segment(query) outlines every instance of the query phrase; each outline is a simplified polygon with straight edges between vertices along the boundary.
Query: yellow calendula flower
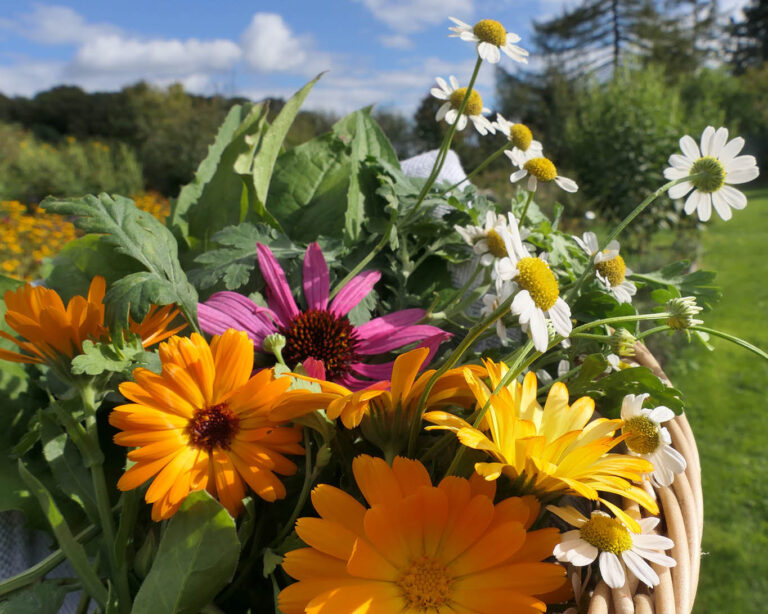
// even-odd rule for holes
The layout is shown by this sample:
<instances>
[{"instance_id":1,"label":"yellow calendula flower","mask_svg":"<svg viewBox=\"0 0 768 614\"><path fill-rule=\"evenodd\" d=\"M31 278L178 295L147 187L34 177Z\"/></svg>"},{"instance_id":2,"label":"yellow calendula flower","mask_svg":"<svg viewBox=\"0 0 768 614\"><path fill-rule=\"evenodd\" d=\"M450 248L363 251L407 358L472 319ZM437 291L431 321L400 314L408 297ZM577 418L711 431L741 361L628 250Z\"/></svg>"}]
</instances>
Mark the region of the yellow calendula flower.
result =
<instances>
[{"instance_id":1,"label":"yellow calendula flower","mask_svg":"<svg viewBox=\"0 0 768 614\"><path fill-rule=\"evenodd\" d=\"M535 374L529 372L521 385L516 380L495 394L476 376L467 371L466 379L480 407L489 403L482 430L474 427L453 414L433 411L425 414L424 419L436 425L428 428L453 430L463 445L485 451L493 457L493 462L478 462L474 469L488 480L495 480L503 474L518 484L523 491L534 493L543 498L569 494L600 501L633 530L637 530L637 523L620 508L602 497L602 493L613 493L637 502L654 514L658 513L657 505L642 488L634 485L632 481L641 482L644 474L653 470L652 465L638 457L610 452L626 436L614 436L624 421L601 418L590 421L594 412L594 400L584 396L569 406L569 394L565 384L554 383L543 408L537 401L537 380ZM496 388L508 370L506 365L488 360L484 362L489 374L492 388Z\"/></svg>"}]
</instances>

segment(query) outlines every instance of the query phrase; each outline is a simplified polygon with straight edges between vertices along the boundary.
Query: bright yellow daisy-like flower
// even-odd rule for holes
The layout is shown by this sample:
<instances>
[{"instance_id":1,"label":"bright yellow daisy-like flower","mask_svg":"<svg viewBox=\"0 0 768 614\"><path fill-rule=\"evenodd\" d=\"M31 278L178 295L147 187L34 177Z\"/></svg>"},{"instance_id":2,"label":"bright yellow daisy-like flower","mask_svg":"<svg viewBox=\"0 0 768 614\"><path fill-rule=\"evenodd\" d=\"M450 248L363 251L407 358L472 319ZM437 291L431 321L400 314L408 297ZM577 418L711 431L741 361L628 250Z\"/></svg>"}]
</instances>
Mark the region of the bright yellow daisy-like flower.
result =
<instances>
[{"instance_id":1,"label":"bright yellow daisy-like flower","mask_svg":"<svg viewBox=\"0 0 768 614\"><path fill-rule=\"evenodd\" d=\"M271 502L286 496L285 487L275 474L293 475L297 466L283 455L305 453L300 444L301 430L270 419L269 414L275 399L286 393L290 378L274 378L273 370L263 370L252 376L253 362L253 345L244 332L229 329L221 336L214 337L210 345L196 332L189 338L174 337L160 346L161 375L139 367L133 372L134 382L121 383L120 391L131 403L116 407L110 415L109 423L122 431L113 438L118 445L138 448L128 452L128 458L136 463L119 479L118 488L123 491L133 489L154 477L146 493L145 500L153 504L152 517L157 521L173 516L189 492L207 489L235 516L241 510L246 484L261 498Z\"/></svg>"},{"instance_id":2,"label":"bright yellow daisy-like flower","mask_svg":"<svg viewBox=\"0 0 768 614\"><path fill-rule=\"evenodd\" d=\"M362 390L353 391L335 383L292 374L295 377L316 383L320 388L320 392L305 391L292 397L288 397L276 406L273 418L287 420L324 408L330 419L340 418L346 428L351 429L359 426L365 415L375 414L379 417L395 417L410 418L434 370L426 370L417 378L418 373L429 353L428 347L414 349L399 356L394 363L391 382L381 380ZM463 369L451 369L438 379L428 396L426 406L431 407L452 404L463 406L474 403L474 397L464 382ZM480 375L486 373L481 367L475 366L469 368Z\"/></svg>"},{"instance_id":3,"label":"bright yellow daisy-like flower","mask_svg":"<svg viewBox=\"0 0 768 614\"><path fill-rule=\"evenodd\" d=\"M624 421L601 418L590 421L594 412L594 400L584 396L569 406L569 394L565 384L558 382L553 385L543 408L537 401L537 378L529 371L522 384L515 381L495 394L475 375L466 372L466 379L481 408L490 400L483 422L489 433L475 428L457 416L444 412L428 412L423 418L437 425L429 428L453 430L463 445L488 452L496 460L476 464L474 469L488 480L496 480L502 473L517 482L521 488L544 498L565 494L577 495L603 503L633 530L639 531L637 523L618 506L601 497L601 493L613 493L635 501L654 514L658 513L657 505L642 488L633 485L632 481L641 482L644 474L653 470L652 465L636 457L610 452L625 436L614 436ZM507 371L506 364L485 361L492 387L496 388Z\"/></svg>"},{"instance_id":4,"label":"bright yellow daisy-like flower","mask_svg":"<svg viewBox=\"0 0 768 614\"><path fill-rule=\"evenodd\" d=\"M320 485L312 492L312 500L320 518L300 518L295 528L299 536L309 547L288 552L283 561L284 570L299 581L285 588L278 597L279 609L286 614L391 613L465 614L544 613L546 596L565 584L565 569L555 564L540 562L549 556L560 538L556 528L528 531L540 511L535 497L510 498L493 505L495 489L481 479L446 478L434 487L427 471L420 462L397 457L391 467L383 460L364 455L353 460L354 477L369 507L334 486Z\"/></svg>"},{"instance_id":5,"label":"bright yellow daisy-like flower","mask_svg":"<svg viewBox=\"0 0 768 614\"><path fill-rule=\"evenodd\" d=\"M109 340L109 331L105 324L105 306L103 302L107 284L102 276L97 276L92 279L87 297L74 296L65 307L59 294L48 288L28 284L14 291L6 291L4 298L7 309L5 317L7 324L23 338L17 339L0 330L0 336L19 346L25 353L14 352L0 348L0 359L26 363L47 363L60 366L82 351L83 341ZM129 329L140 337L145 348L166 339L186 327L186 323L169 329L179 310L170 305L159 307L153 304L144 319L138 323L130 319Z\"/></svg>"}]
</instances>

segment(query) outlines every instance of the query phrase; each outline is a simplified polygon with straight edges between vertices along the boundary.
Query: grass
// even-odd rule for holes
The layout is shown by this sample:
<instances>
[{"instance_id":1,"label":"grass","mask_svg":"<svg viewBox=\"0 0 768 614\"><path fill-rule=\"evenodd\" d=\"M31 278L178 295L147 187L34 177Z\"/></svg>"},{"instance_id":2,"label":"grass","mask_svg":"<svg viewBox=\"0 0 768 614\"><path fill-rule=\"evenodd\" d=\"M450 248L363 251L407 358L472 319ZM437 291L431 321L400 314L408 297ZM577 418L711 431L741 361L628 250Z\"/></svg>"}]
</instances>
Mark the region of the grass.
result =
<instances>
[{"instance_id":1,"label":"grass","mask_svg":"<svg viewBox=\"0 0 768 614\"><path fill-rule=\"evenodd\" d=\"M705 512L702 571L693 614L711 614L727 612L764 612L768 606L768 362L724 340L713 339L716 351L710 353L700 347L686 347L665 368L675 385L683 391L688 401L687 413L698 443L702 466ZM713 314L705 316L705 325L734 334L764 349L768 349L768 327L765 316L768 304L768 189L750 191L748 207L743 211L736 211L732 221L711 221L702 239L702 268L716 270L725 295Z\"/></svg>"}]
</instances>

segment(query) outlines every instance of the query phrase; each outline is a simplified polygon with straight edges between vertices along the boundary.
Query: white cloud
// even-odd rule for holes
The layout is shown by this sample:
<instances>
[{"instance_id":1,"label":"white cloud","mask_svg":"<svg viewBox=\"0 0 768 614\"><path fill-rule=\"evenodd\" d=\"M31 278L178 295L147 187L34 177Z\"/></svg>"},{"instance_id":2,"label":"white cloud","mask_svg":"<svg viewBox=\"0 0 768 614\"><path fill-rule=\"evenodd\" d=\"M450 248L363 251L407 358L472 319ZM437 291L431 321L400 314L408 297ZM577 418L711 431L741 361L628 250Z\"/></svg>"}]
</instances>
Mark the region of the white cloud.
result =
<instances>
[{"instance_id":1,"label":"white cloud","mask_svg":"<svg viewBox=\"0 0 768 614\"><path fill-rule=\"evenodd\" d=\"M0 66L0 92L8 96L32 96L38 92L62 84L62 74L65 64L60 62L36 61L24 61L12 66Z\"/></svg>"},{"instance_id":2,"label":"white cloud","mask_svg":"<svg viewBox=\"0 0 768 614\"><path fill-rule=\"evenodd\" d=\"M178 75L184 75L197 72L220 71L230 69L241 56L240 48L230 40L203 41L196 39L179 40L175 39L165 39L143 40L115 35L98 37L83 44L77 51L72 64L73 71L77 73L108 72L134 72L139 71L149 75L160 73Z\"/></svg>"},{"instance_id":3,"label":"white cloud","mask_svg":"<svg viewBox=\"0 0 768 614\"><path fill-rule=\"evenodd\" d=\"M307 75L316 73L329 68L332 62L330 56L315 50L311 36L296 36L280 15L275 13L256 13L241 38L241 46L246 64L255 71L261 73L284 72Z\"/></svg>"},{"instance_id":4,"label":"white cloud","mask_svg":"<svg viewBox=\"0 0 768 614\"><path fill-rule=\"evenodd\" d=\"M89 23L79 14L71 8L63 6L35 5L31 13L24 14L16 20L4 20L3 26L7 27L12 26L24 36L36 42L53 45L62 44L78 44L99 36L118 34L120 29L110 24L95 23Z\"/></svg>"},{"instance_id":5,"label":"white cloud","mask_svg":"<svg viewBox=\"0 0 768 614\"><path fill-rule=\"evenodd\" d=\"M377 19L396 31L402 33L413 33L423 30L428 27L442 23L447 23L447 16L453 16L464 19L473 13L473 0L356 0L364 5Z\"/></svg>"},{"instance_id":6,"label":"white cloud","mask_svg":"<svg viewBox=\"0 0 768 614\"><path fill-rule=\"evenodd\" d=\"M400 34L393 34L391 35L382 35L378 37L379 42L385 47L399 49L409 49L414 47L414 43L408 36Z\"/></svg>"}]
</instances>

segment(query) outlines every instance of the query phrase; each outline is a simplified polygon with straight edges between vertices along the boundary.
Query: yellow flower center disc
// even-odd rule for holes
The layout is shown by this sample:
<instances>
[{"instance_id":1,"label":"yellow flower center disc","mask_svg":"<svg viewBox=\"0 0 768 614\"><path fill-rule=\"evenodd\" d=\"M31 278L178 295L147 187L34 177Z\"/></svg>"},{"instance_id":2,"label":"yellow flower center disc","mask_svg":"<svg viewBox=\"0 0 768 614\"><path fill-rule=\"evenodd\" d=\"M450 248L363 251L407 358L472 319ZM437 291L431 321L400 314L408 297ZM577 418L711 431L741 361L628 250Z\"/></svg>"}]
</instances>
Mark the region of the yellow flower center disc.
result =
<instances>
[{"instance_id":1,"label":"yellow flower center disc","mask_svg":"<svg viewBox=\"0 0 768 614\"><path fill-rule=\"evenodd\" d=\"M612 287L618 286L624 281L626 273L626 265L624 260L621 255L618 255L612 259L600 262L595 264L595 269L609 282Z\"/></svg>"},{"instance_id":2,"label":"yellow flower center disc","mask_svg":"<svg viewBox=\"0 0 768 614\"><path fill-rule=\"evenodd\" d=\"M509 133L509 138L513 145L524 152L529 148L533 138L531 130L525 124L512 124Z\"/></svg>"},{"instance_id":3,"label":"yellow flower center disc","mask_svg":"<svg viewBox=\"0 0 768 614\"><path fill-rule=\"evenodd\" d=\"M409 611L429 611L439 608L446 603L453 583L453 579L445 566L429 556L420 556L413 561L402 573L396 581L408 606Z\"/></svg>"},{"instance_id":4,"label":"yellow flower center disc","mask_svg":"<svg viewBox=\"0 0 768 614\"><path fill-rule=\"evenodd\" d=\"M690 180L691 182L698 191L706 193L711 193L720 189L724 184L726 176L726 172L722 163L718 159L708 156L697 159L692 166L690 172L691 175L700 174L700 176Z\"/></svg>"},{"instance_id":5,"label":"yellow flower center disc","mask_svg":"<svg viewBox=\"0 0 768 614\"><path fill-rule=\"evenodd\" d=\"M559 296L559 287L554 274L547 263L539 258L527 257L520 260L517 264L518 275L515 279L521 288L528 291L537 307L544 311L549 310L555 303Z\"/></svg>"},{"instance_id":6,"label":"yellow flower center disc","mask_svg":"<svg viewBox=\"0 0 768 614\"><path fill-rule=\"evenodd\" d=\"M507 35L505 28L497 21L489 19L485 19L476 23L473 28L474 35L481 41L489 43L499 47L506 45Z\"/></svg>"},{"instance_id":7,"label":"yellow flower center disc","mask_svg":"<svg viewBox=\"0 0 768 614\"><path fill-rule=\"evenodd\" d=\"M638 454L648 454L653 452L658 448L660 441L660 431L658 425L645 416L636 416L625 422L622 432L631 434L625 441L630 450Z\"/></svg>"},{"instance_id":8,"label":"yellow flower center disc","mask_svg":"<svg viewBox=\"0 0 768 614\"><path fill-rule=\"evenodd\" d=\"M503 258L509 256L503 239L495 229L491 229L486 236L489 252L497 258Z\"/></svg>"},{"instance_id":9,"label":"yellow flower center disc","mask_svg":"<svg viewBox=\"0 0 768 614\"><path fill-rule=\"evenodd\" d=\"M632 545L632 540L628 530L621 522L613 518L601 515L593 515L591 519L580 528L580 532L581 538L602 551L618 554L631 549Z\"/></svg>"},{"instance_id":10,"label":"yellow flower center disc","mask_svg":"<svg viewBox=\"0 0 768 614\"><path fill-rule=\"evenodd\" d=\"M481 97L476 90L472 90L470 94L463 112L465 115L472 116L481 114L483 107L483 102ZM466 86L455 90L451 93L449 101L452 107L457 110L459 109L466 95L467 90Z\"/></svg>"},{"instance_id":11,"label":"yellow flower center disc","mask_svg":"<svg viewBox=\"0 0 768 614\"><path fill-rule=\"evenodd\" d=\"M529 160L525 163L523 168L539 180L547 182L554 180L558 174L555 166L549 159L542 157L537 157Z\"/></svg>"}]
</instances>

